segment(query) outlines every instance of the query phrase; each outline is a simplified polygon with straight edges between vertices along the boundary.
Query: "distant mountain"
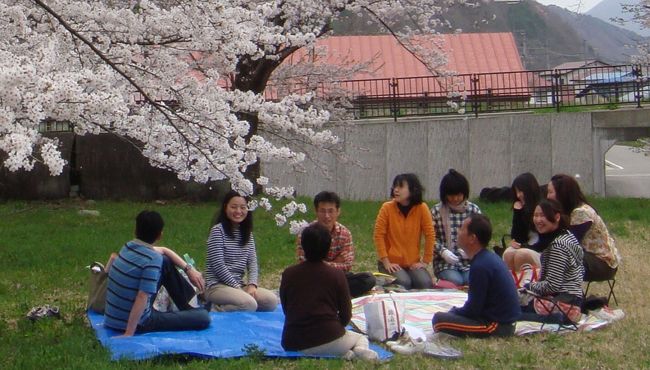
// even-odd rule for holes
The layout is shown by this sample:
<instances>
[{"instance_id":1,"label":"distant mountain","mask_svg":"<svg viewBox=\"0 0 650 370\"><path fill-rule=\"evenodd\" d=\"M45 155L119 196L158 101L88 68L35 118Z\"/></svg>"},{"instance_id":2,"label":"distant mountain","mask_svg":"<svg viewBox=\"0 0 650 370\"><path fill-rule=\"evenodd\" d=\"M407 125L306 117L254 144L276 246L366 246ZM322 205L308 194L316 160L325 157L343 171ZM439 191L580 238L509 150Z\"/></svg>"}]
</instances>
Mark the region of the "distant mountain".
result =
<instances>
[{"instance_id":1,"label":"distant mountain","mask_svg":"<svg viewBox=\"0 0 650 370\"><path fill-rule=\"evenodd\" d=\"M634 4L640 2L637 0L603 0L587 12L586 14L626 29L645 37L650 36L650 29L644 28L636 22L630 22L631 17L630 14L624 12L622 5L625 4ZM612 18L618 18L628 21L622 24L612 21Z\"/></svg>"},{"instance_id":2,"label":"distant mountain","mask_svg":"<svg viewBox=\"0 0 650 370\"><path fill-rule=\"evenodd\" d=\"M451 33L461 28L463 32L512 32L516 40L520 55L525 67L529 70L550 68L565 62L596 59L612 63L628 63L631 55L636 54L636 44L644 38L636 34L588 15L581 15L556 6L546 6L532 0L523 0L517 3L496 2L480 3L481 7L473 8L456 6L443 16L453 27L439 30L444 33ZM378 34L385 33L383 29L367 25L367 18L351 15L333 24L334 33L339 35L348 34Z\"/></svg>"},{"instance_id":3,"label":"distant mountain","mask_svg":"<svg viewBox=\"0 0 650 370\"><path fill-rule=\"evenodd\" d=\"M620 64L629 63L632 55L638 54L636 45L646 39L638 34L589 15L578 14L556 6L551 5L547 7L548 11L559 19L571 26L579 37L584 40L594 52L595 58L606 62Z\"/></svg>"}]
</instances>

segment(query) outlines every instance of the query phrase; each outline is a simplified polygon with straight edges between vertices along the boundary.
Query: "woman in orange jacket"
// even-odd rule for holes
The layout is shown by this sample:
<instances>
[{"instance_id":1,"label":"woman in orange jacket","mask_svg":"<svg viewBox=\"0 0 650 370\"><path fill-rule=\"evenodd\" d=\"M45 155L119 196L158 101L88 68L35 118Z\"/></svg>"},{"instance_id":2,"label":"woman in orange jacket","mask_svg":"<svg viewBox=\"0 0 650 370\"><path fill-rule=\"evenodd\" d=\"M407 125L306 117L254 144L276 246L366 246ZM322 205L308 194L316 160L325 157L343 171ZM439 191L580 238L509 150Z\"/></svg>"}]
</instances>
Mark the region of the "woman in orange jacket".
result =
<instances>
[{"instance_id":1,"label":"woman in orange jacket","mask_svg":"<svg viewBox=\"0 0 650 370\"><path fill-rule=\"evenodd\" d=\"M431 215L428 206L422 200L423 188L416 174L401 174L395 177L391 190L391 201L386 202L382 205L376 220L373 237L379 260L378 267L380 272L391 274L397 278L396 283L403 286L407 289L425 289L433 287L432 277L426 268L432 262L435 239L435 234ZM421 238L423 234L425 238L424 252L421 256Z\"/></svg>"}]
</instances>

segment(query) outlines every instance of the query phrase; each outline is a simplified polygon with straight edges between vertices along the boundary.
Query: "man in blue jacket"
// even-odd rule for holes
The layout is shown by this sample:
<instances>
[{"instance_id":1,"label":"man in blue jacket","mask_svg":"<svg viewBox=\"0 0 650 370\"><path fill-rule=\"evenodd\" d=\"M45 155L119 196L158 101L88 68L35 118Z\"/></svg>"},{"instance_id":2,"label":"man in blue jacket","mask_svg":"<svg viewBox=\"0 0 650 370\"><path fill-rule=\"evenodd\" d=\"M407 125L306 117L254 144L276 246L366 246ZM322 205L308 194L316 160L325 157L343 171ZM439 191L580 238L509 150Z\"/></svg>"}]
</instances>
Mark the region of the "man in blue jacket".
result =
<instances>
[{"instance_id":1,"label":"man in blue jacket","mask_svg":"<svg viewBox=\"0 0 650 370\"><path fill-rule=\"evenodd\" d=\"M470 260L469 286L468 299L463 307L454 307L448 312L440 312L435 314L432 321L434 332L442 332L456 336L481 338L493 336L509 336L514 334L515 322L519 319L521 312L517 293L513 278L501 258L494 253L486 249L492 235L492 226L486 215L474 214L463 221L458 236L458 244L465 252Z\"/></svg>"}]
</instances>

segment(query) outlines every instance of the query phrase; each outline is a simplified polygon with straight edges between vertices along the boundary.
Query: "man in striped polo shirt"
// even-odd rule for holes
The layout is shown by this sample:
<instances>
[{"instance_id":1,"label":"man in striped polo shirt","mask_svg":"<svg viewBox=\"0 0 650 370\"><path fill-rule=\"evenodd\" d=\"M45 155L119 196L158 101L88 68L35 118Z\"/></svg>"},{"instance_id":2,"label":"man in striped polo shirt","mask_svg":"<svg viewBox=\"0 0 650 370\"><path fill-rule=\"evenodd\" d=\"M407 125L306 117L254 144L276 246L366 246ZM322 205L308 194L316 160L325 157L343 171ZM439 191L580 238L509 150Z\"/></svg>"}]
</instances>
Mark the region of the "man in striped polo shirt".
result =
<instances>
[{"instance_id":1,"label":"man in striped polo shirt","mask_svg":"<svg viewBox=\"0 0 650 370\"><path fill-rule=\"evenodd\" d=\"M458 244L465 252L470 260L469 285L468 298L463 307L454 307L448 312L439 312L435 314L432 321L434 332L442 332L456 336L471 337L509 336L514 334L515 323L521 315L518 296L514 282L503 260L494 253L486 249L492 234L492 228L489 220L485 215L473 214L464 220L458 234Z\"/></svg>"},{"instance_id":2,"label":"man in striped polo shirt","mask_svg":"<svg viewBox=\"0 0 650 370\"><path fill-rule=\"evenodd\" d=\"M188 302L196 294L193 288L177 271L177 266L185 271L192 284L202 291L205 284L201 274L169 248L153 246L161 238L164 223L160 214L154 211L143 211L136 217L136 239L125 244L109 269L104 325L112 329L124 332L123 336L131 336L137 333L157 331L198 330L208 327L210 323L210 316L204 308L192 308ZM170 296L180 311L170 312L157 312L152 306L161 284L166 288Z\"/></svg>"}]
</instances>

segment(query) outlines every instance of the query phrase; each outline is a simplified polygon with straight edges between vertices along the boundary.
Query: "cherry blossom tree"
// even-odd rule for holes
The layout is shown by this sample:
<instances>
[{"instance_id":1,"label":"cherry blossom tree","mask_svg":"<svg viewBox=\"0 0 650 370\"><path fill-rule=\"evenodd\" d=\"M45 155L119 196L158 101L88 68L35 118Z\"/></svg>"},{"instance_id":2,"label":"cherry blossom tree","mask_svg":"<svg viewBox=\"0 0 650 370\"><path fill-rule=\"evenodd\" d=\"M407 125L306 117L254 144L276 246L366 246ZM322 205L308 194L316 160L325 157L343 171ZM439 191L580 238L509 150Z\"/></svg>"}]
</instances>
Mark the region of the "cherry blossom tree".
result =
<instances>
[{"instance_id":1,"label":"cherry blossom tree","mask_svg":"<svg viewBox=\"0 0 650 370\"><path fill-rule=\"evenodd\" d=\"M235 189L250 194L257 185L274 197L290 196L292 189L275 187L259 174L259 161L280 161L293 166L306 158L295 146L311 145L328 151L339 139L328 130L329 111L313 105L314 93L288 94L276 100L265 100L264 92L273 73L291 53L302 47L311 47L316 39L327 35L332 21L345 12L370 14L372 20L388 30L426 63L434 67L444 62L444 56L409 43L409 35L415 30L421 34L432 33L441 23L438 17L454 0L142 0L138 1L0 0L0 151L7 155L3 165L11 170L29 170L40 160L56 176L65 166L56 140L44 137L38 129L44 120L70 123L77 135L112 133L137 143L152 165L174 171L180 179L202 182L227 179ZM408 18L413 26L397 33L391 26ZM291 205L285 216L299 207Z\"/></svg>"},{"instance_id":2,"label":"cherry blossom tree","mask_svg":"<svg viewBox=\"0 0 650 370\"><path fill-rule=\"evenodd\" d=\"M628 13L631 17L631 21L638 23L644 28L650 28L650 0L640 0L633 3L622 5L624 12ZM638 54L632 57L632 62L647 66L650 62L650 43L646 42L642 42L637 46L638 50ZM637 150L644 152L646 156L650 154L650 138L639 138L637 142L641 145ZM644 68L641 72L646 76L650 75L650 70ZM623 25L626 21L622 19L614 19Z\"/></svg>"}]
</instances>

